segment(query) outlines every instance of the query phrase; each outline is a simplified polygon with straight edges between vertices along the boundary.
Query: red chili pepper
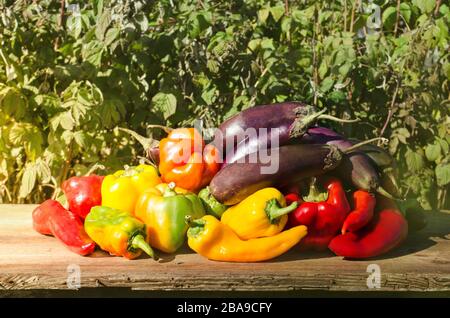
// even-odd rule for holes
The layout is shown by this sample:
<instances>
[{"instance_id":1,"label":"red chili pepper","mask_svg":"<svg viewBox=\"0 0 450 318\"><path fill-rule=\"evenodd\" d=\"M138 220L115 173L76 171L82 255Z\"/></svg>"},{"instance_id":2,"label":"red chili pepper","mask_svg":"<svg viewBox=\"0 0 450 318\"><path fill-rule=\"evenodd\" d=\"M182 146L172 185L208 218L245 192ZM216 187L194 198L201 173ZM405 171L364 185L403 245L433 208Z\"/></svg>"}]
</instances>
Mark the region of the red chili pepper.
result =
<instances>
[{"instance_id":1,"label":"red chili pepper","mask_svg":"<svg viewBox=\"0 0 450 318\"><path fill-rule=\"evenodd\" d=\"M104 178L103 176L91 175L90 176L72 177L62 183L62 189L66 196L69 206L69 210L77 214L84 220L92 207L101 205L102 200L101 193L101 185Z\"/></svg>"},{"instance_id":2,"label":"red chili pepper","mask_svg":"<svg viewBox=\"0 0 450 318\"><path fill-rule=\"evenodd\" d=\"M369 223L372 218L376 202L375 197L371 194L366 191L362 190L358 190L353 193L354 203L354 210L350 212L345 220L341 231L344 235L347 231L354 232L362 228Z\"/></svg>"},{"instance_id":3,"label":"red chili pepper","mask_svg":"<svg viewBox=\"0 0 450 318\"><path fill-rule=\"evenodd\" d=\"M85 231L80 217L76 214L64 208L58 201L52 200L46 200L32 212L33 226L36 231L42 234L54 236L73 252L84 256L92 253L95 248L95 244L89 237Z\"/></svg>"},{"instance_id":4,"label":"red chili pepper","mask_svg":"<svg viewBox=\"0 0 450 318\"><path fill-rule=\"evenodd\" d=\"M308 227L308 235L302 240L302 248L320 250L326 249L330 241L338 232L341 228L346 216L350 210L350 207L346 197L345 192L340 181L336 179L329 179L325 184L328 193L319 193L315 186L315 180L312 182L309 195L302 199L306 202L301 203L295 211L289 214L289 222L290 226L305 225ZM289 194L286 199L289 200L295 199L295 194Z\"/></svg>"},{"instance_id":5,"label":"red chili pepper","mask_svg":"<svg viewBox=\"0 0 450 318\"><path fill-rule=\"evenodd\" d=\"M336 236L329 244L329 248L337 255L348 258L357 259L375 257L385 253L391 250L397 246L406 238L408 231L408 223L400 212L394 209L385 209L376 214L372 221L368 225L357 232L348 232L345 234Z\"/></svg>"}]
</instances>

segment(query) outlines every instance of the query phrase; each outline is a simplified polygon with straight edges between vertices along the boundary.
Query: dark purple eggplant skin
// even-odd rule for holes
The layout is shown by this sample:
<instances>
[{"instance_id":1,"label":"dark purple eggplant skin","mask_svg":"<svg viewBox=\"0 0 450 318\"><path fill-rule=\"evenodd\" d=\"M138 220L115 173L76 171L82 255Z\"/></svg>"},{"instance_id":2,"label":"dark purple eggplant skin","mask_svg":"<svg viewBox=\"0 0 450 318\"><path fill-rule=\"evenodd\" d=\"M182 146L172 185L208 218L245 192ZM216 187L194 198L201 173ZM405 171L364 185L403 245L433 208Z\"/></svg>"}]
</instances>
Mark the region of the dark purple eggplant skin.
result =
<instances>
[{"instance_id":1,"label":"dark purple eggplant skin","mask_svg":"<svg viewBox=\"0 0 450 318\"><path fill-rule=\"evenodd\" d=\"M378 172L368 156L363 152L359 150L356 150L349 153L344 156L340 165L333 173L345 182L351 184L360 189L370 192L376 192L380 185L380 180ZM323 144L334 145L342 151L344 151L355 144L329 128L321 127L314 127L309 129L305 135L303 135L299 142L309 144Z\"/></svg>"},{"instance_id":2,"label":"dark purple eggplant skin","mask_svg":"<svg viewBox=\"0 0 450 318\"><path fill-rule=\"evenodd\" d=\"M160 151L158 146L154 146L156 147L151 147L151 148L147 150L147 158L153 162L154 164L158 166L159 165L160 157Z\"/></svg>"},{"instance_id":3,"label":"dark purple eggplant skin","mask_svg":"<svg viewBox=\"0 0 450 318\"><path fill-rule=\"evenodd\" d=\"M222 134L216 134L212 143L219 149L223 149L223 157L225 157L228 149L234 148L243 136L239 133L253 127L257 132L262 128L267 129L269 135L271 129L278 129L279 133L279 146L283 145L289 142L291 130L298 115L298 113L310 106L300 102L285 102L272 104L256 106L245 110L223 122L217 129Z\"/></svg>"},{"instance_id":4,"label":"dark purple eggplant skin","mask_svg":"<svg viewBox=\"0 0 450 318\"><path fill-rule=\"evenodd\" d=\"M380 171L384 168L391 167L395 166L395 162L394 158L390 155L388 151L376 145L372 144L366 144L358 149L363 152L370 158ZM358 144L362 140L353 139L348 139L354 144Z\"/></svg>"},{"instance_id":5,"label":"dark purple eggplant skin","mask_svg":"<svg viewBox=\"0 0 450 318\"><path fill-rule=\"evenodd\" d=\"M278 160L278 170L271 174L261 174L261 168L270 165L261 161L258 155L255 162L250 164L251 155L247 155L243 159L224 167L215 175L210 184L211 194L220 202L227 205L233 205L238 203L253 193L263 188L273 186L281 188L297 183L301 180L315 176L321 175L335 168L340 164L343 154L337 147L331 145L299 144L294 145L286 145L278 148L274 148L268 153L273 154L272 160Z\"/></svg>"}]
</instances>

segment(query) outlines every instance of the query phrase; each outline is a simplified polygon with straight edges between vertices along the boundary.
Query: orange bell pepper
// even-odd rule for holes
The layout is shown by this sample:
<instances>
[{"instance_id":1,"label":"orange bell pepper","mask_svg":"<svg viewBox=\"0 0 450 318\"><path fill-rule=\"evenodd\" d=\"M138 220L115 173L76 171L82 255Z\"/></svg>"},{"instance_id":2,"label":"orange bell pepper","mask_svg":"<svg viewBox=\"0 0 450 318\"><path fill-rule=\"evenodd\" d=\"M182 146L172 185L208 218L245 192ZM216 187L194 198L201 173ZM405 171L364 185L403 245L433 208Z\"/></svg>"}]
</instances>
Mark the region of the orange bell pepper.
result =
<instances>
[{"instance_id":1,"label":"orange bell pepper","mask_svg":"<svg viewBox=\"0 0 450 318\"><path fill-rule=\"evenodd\" d=\"M219 162L219 152L214 146L210 145L205 146L204 140L199 132L194 128L179 128L171 131L167 137L162 139L159 144L160 152L160 157L159 170L163 181L167 183L174 182L176 186L194 192L207 185L218 171L220 167Z\"/></svg>"}]
</instances>

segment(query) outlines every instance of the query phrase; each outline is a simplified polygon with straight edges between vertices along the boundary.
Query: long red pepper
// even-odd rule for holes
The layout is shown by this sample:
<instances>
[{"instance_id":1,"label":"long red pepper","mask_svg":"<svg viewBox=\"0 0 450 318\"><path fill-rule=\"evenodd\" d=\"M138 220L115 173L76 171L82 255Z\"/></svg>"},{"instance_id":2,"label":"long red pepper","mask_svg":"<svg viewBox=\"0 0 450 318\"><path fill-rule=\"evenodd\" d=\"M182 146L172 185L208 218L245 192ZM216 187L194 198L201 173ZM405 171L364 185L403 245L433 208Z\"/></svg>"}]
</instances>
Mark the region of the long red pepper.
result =
<instances>
[{"instance_id":1,"label":"long red pepper","mask_svg":"<svg viewBox=\"0 0 450 318\"><path fill-rule=\"evenodd\" d=\"M34 229L41 234L50 235L54 236L73 252L84 256L92 253L95 248L95 244L85 232L82 221L78 215L64 208L58 201L52 200L46 200L33 211L32 216Z\"/></svg>"},{"instance_id":2,"label":"long red pepper","mask_svg":"<svg viewBox=\"0 0 450 318\"><path fill-rule=\"evenodd\" d=\"M86 216L90 211L91 208L95 206L101 205L102 200L101 193L101 187L104 177L96 175L89 175L91 176L72 177L62 183L61 187L65 194L69 205L69 210L77 214L84 220Z\"/></svg>"},{"instance_id":3,"label":"long red pepper","mask_svg":"<svg viewBox=\"0 0 450 318\"><path fill-rule=\"evenodd\" d=\"M373 216L374 209L376 203L375 196L363 190L358 190L353 193L354 203L354 210L349 213L346 218L343 225L341 231L344 235L347 231L354 232L362 228L369 223Z\"/></svg>"},{"instance_id":4,"label":"long red pepper","mask_svg":"<svg viewBox=\"0 0 450 318\"><path fill-rule=\"evenodd\" d=\"M335 254L346 258L357 259L376 257L389 251L396 247L406 238L408 231L408 223L400 212L394 209L386 209L375 214L375 216L367 226L356 232L348 232L345 234L336 236L330 243L329 247Z\"/></svg>"}]
</instances>

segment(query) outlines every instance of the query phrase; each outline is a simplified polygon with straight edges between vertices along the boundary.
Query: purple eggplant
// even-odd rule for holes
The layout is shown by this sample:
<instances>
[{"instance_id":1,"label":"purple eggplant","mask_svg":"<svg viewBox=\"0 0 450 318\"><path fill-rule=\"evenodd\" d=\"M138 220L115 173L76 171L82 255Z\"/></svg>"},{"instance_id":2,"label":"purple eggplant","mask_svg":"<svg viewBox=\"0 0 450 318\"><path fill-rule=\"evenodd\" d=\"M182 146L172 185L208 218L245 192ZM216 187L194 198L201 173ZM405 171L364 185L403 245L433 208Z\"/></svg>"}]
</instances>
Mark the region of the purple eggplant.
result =
<instances>
[{"instance_id":1,"label":"purple eggplant","mask_svg":"<svg viewBox=\"0 0 450 318\"><path fill-rule=\"evenodd\" d=\"M340 167L332 172L343 180L354 185L356 187L371 192L377 192L392 199L393 197L386 190L381 187L379 175L377 170L369 157L361 150L362 146L355 150L353 150L343 157ZM354 147L354 143L346 139L341 135L328 128L320 127L314 127L309 129L303 136L299 142L309 144L323 144L334 145L342 151L347 151L350 147Z\"/></svg>"},{"instance_id":2,"label":"purple eggplant","mask_svg":"<svg viewBox=\"0 0 450 318\"><path fill-rule=\"evenodd\" d=\"M330 145L315 145L297 144L295 145L287 145L277 148L272 148L267 151L268 157L264 158L260 155L262 151L251 154L245 156L243 162L236 162L225 166L215 175L210 184L211 194L220 202L227 205L234 205L253 193L263 188L271 186L284 187L294 184L303 179L323 174L335 168L340 164L343 154L336 146ZM273 171L268 167L273 164ZM270 162L265 160L270 157Z\"/></svg>"},{"instance_id":3,"label":"purple eggplant","mask_svg":"<svg viewBox=\"0 0 450 318\"><path fill-rule=\"evenodd\" d=\"M277 133L278 146L282 146L288 144L291 138L299 138L313 125L320 119L326 119L341 122L355 122L355 120L345 120L324 114L325 110L317 111L315 107L299 102L286 102L282 103L263 105L250 108L243 111L222 123L215 135L213 143L217 148L222 150L222 156L224 162L231 163L244 156L258 150L260 145L265 148L271 146L272 136ZM238 157L234 154L238 143L240 152Z\"/></svg>"},{"instance_id":4,"label":"purple eggplant","mask_svg":"<svg viewBox=\"0 0 450 318\"><path fill-rule=\"evenodd\" d=\"M390 155L388 151L376 145L372 144L368 144L363 146L359 149L367 155L381 172L384 168L395 167L395 163L394 158ZM362 141L357 139L349 138L348 140L352 142L352 144L356 144Z\"/></svg>"},{"instance_id":5,"label":"purple eggplant","mask_svg":"<svg viewBox=\"0 0 450 318\"><path fill-rule=\"evenodd\" d=\"M157 166L159 165L160 157L160 151L158 146L153 146L147 150L147 158Z\"/></svg>"}]
</instances>

